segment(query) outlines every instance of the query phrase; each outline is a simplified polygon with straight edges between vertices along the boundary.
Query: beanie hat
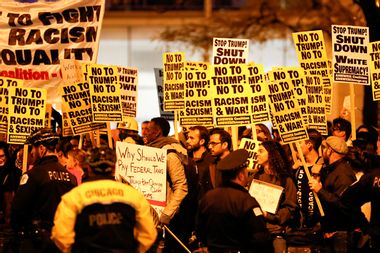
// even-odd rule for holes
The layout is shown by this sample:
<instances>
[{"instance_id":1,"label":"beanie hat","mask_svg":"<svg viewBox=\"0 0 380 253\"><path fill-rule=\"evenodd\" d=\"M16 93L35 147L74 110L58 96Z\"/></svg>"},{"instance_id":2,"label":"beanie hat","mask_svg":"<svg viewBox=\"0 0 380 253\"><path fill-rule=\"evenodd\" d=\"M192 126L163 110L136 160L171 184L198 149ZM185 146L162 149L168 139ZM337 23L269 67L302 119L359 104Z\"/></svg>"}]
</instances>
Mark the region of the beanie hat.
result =
<instances>
[{"instance_id":1,"label":"beanie hat","mask_svg":"<svg viewBox=\"0 0 380 253\"><path fill-rule=\"evenodd\" d=\"M347 154L348 150L348 147L346 143L342 138L335 136L331 136L326 139L326 142L328 145L330 147L337 153L344 155Z\"/></svg>"}]
</instances>

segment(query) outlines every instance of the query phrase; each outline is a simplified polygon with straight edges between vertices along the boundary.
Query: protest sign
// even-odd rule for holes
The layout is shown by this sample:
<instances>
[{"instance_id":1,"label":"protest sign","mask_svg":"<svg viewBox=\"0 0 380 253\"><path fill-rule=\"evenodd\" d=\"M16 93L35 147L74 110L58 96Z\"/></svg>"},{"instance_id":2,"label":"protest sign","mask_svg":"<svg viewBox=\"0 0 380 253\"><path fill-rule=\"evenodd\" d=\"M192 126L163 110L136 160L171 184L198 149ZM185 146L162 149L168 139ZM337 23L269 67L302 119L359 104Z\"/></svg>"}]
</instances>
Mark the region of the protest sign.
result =
<instances>
[{"instance_id":1,"label":"protest sign","mask_svg":"<svg viewBox=\"0 0 380 253\"><path fill-rule=\"evenodd\" d=\"M164 89L164 111L180 110L184 108L184 90L185 76L184 72L185 68L185 54L181 52L177 52L173 53L163 53L163 69L164 73L163 77Z\"/></svg>"},{"instance_id":2,"label":"protest sign","mask_svg":"<svg viewBox=\"0 0 380 253\"><path fill-rule=\"evenodd\" d=\"M163 70L159 68L154 68L155 77L157 90L159 107L160 116L166 119L167 120L169 120L173 121L174 119L174 112L172 111L164 111L164 105L163 78Z\"/></svg>"},{"instance_id":3,"label":"protest sign","mask_svg":"<svg viewBox=\"0 0 380 253\"><path fill-rule=\"evenodd\" d=\"M375 101L380 100L380 42L372 42L369 44L370 60L370 64L371 80L372 88L373 100Z\"/></svg>"},{"instance_id":4,"label":"protest sign","mask_svg":"<svg viewBox=\"0 0 380 253\"><path fill-rule=\"evenodd\" d=\"M211 126L213 125L213 119L211 97L210 77L211 77L210 71L204 70L190 70L185 72L186 77L185 90L185 106L183 111L183 115L180 115L180 125L185 126L192 126L196 125Z\"/></svg>"},{"instance_id":5,"label":"protest sign","mask_svg":"<svg viewBox=\"0 0 380 253\"><path fill-rule=\"evenodd\" d=\"M43 127L47 128L51 128L52 112L52 105L48 103L46 103L45 116L45 126Z\"/></svg>"},{"instance_id":6,"label":"protest sign","mask_svg":"<svg viewBox=\"0 0 380 253\"><path fill-rule=\"evenodd\" d=\"M0 76L23 79L25 87L34 87L45 88L48 93L48 103L59 103L60 98L57 87L63 82L60 73L60 59L74 59L95 62L97 57L105 4L105 0L64 0L59 2L53 1L36 1L25 3L20 3L16 1L2 1L1 5L0 26Z\"/></svg>"},{"instance_id":7,"label":"protest sign","mask_svg":"<svg viewBox=\"0 0 380 253\"><path fill-rule=\"evenodd\" d=\"M24 144L28 136L39 129L44 127L45 121L46 99L47 93L45 89L35 88L27 88L17 87L11 86L13 87L9 87L8 102L9 100L9 116L8 129L7 142L14 144Z\"/></svg>"},{"instance_id":8,"label":"protest sign","mask_svg":"<svg viewBox=\"0 0 380 253\"><path fill-rule=\"evenodd\" d=\"M256 199L260 206L262 210L270 213L275 214L279 205L279 202L283 191L283 187L265 182L259 180L253 179L249 191L250 195L254 197Z\"/></svg>"},{"instance_id":9,"label":"protest sign","mask_svg":"<svg viewBox=\"0 0 380 253\"><path fill-rule=\"evenodd\" d=\"M81 62L80 61L71 59L71 60L66 59L62 59L61 61L60 59L60 67L62 78L63 83L66 84L70 84L75 83L82 82L83 78Z\"/></svg>"},{"instance_id":10,"label":"protest sign","mask_svg":"<svg viewBox=\"0 0 380 253\"><path fill-rule=\"evenodd\" d=\"M329 76L328 69L327 57L326 48L322 30L312 31L293 33L292 35L298 58L301 67L311 75L318 75L326 77Z\"/></svg>"},{"instance_id":11,"label":"protest sign","mask_svg":"<svg viewBox=\"0 0 380 253\"><path fill-rule=\"evenodd\" d=\"M209 70L210 68L210 63L206 62L187 62L189 61L185 62L185 70Z\"/></svg>"},{"instance_id":12,"label":"protest sign","mask_svg":"<svg viewBox=\"0 0 380 253\"><path fill-rule=\"evenodd\" d=\"M242 39L220 38L213 38L213 55L212 57L213 61L213 65L228 64L240 64L247 63L248 56L249 52L249 39Z\"/></svg>"},{"instance_id":13,"label":"protest sign","mask_svg":"<svg viewBox=\"0 0 380 253\"><path fill-rule=\"evenodd\" d=\"M323 135L328 135L326 111L325 108L324 89L322 81L324 79L320 76L316 75L313 76L311 75L306 77L306 87L305 85L307 96L307 107L308 127L311 129L315 129L319 131Z\"/></svg>"},{"instance_id":14,"label":"protest sign","mask_svg":"<svg viewBox=\"0 0 380 253\"><path fill-rule=\"evenodd\" d=\"M336 25L332 25L332 34L333 56L333 81L343 83L358 84L369 85L369 57L368 53L369 33L368 27L350 26Z\"/></svg>"},{"instance_id":15,"label":"protest sign","mask_svg":"<svg viewBox=\"0 0 380 253\"><path fill-rule=\"evenodd\" d=\"M119 78L117 66L110 66L95 64L87 64L82 66L84 78L89 84L89 89L90 91L93 120L95 122L111 122L109 121L117 122L122 121L122 111L120 93L120 87L118 81Z\"/></svg>"},{"instance_id":16,"label":"protest sign","mask_svg":"<svg viewBox=\"0 0 380 253\"><path fill-rule=\"evenodd\" d=\"M239 149L244 149L248 151L249 155L248 159L249 161L249 165L247 166L251 169L257 169L257 153L259 146L261 142L259 141L246 138L242 138L239 147Z\"/></svg>"},{"instance_id":17,"label":"protest sign","mask_svg":"<svg viewBox=\"0 0 380 253\"><path fill-rule=\"evenodd\" d=\"M251 123L250 91L250 87L246 79L247 65L243 64L239 64L235 65L213 65L213 74L211 78L214 122L215 126L229 126L250 125Z\"/></svg>"},{"instance_id":18,"label":"protest sign","mask_svg":"<svg viewBox=\"0 0 380 253\"><path fill-rule=\"evenodd\" d=\"M250 87L251 113L252 119L251 123L253 124L265 122L270 120L270 113L268 101L268 93L269 93L267 85L264 82L264 68L262 64L255 64L251 63L253 64L248 64L247 73L248 83Z\"/></svg>"},{"instance_id":19,"label":"protest sign","mask_svg":"<svg viewBox=\"0 0 380 253\"><path fill-rule=\"evenodd\" d=\"M135 188L143 193L148 202L160 213L166 205L166 192L167 170L166 164L167 162L167 150L145 146L136 145L123 142L116 142L116 160L117 158L115 176L116 178L121 177L129 183Z\"/></svg>"},{"instance_id":20,"label":"protest sign","mask_svg":"<svg viewBox=\"0 0 380 253\"><path fill-rule=\"evenodd\" d=\"M74 135L91 132L93 130L97 129L106 128L106 123L94 123L92 114L90 96L90 90L89 92L90 85L86 82L81 82L79 83L69 84L61 86L62 102L62 106L65 107L64 109L68 114L70 120L70 124L72 128Z\"/></svg>"},{"instance_id":21,"label":"protest sign","mask_svg":"<svg viewBox=\"0 0 380 253\"><path fill-rule=\"evenodd\" d=\"M323 88L323 94L324 94L326 114L331 114L332 108L332 98L333 96L332 91L333 93L332 84L332 78L330 77L324 77L322 78Z\"/></svg>"},{"instance_id":22,"label":"protest sign","mask_svg":"<svg viewBox=\"0 0 380 253\"><path fill-rule=\"evenodd\" d=\"M302 113L296 98L296 91L292 82L289 82L289 77L290 73L281 69L277 69L269 72L270 81L268 84L270 94L268 95L274 124L278 130L281 138L284 143L289 143L308 139L306 128L304 124Z\"/></svg>"},{"instance_id":23,"label":"protest sign","mask_svg":"<svg viewBox=\"0 0 380 253\"><path fill-rule=\"evenodd\" d=\"M8 87L21 87L23 86L23 82L22 80L3 77L0 77L0 134L5 134L7 133L8 123L9 112Z\"/></svg>"},{"instance_id":24,"label":"protest sign","mask_svg":"<svg viewBox=\"0 0 380 253\"><path fill-rule=\"evenodd\" d=\"M137 68L127 67L118 67L119 81L120 85L120 89L122 108L123 117L131 117L135 118L137 114L137 102L138 94L137 90L138 80L138 72Z\"/></svg>"},{"instance_id":25,"label":"protest sign","mask_svg":"<svg viewBox=\"0 0 380 253\"><path fill-rule=\"evenodd\" d=\"M66 106L62 106L62 136L66 137L67 136L73 136L74 134L72 128L70 119L67 112Z\"/></svg>"}]
</instances>

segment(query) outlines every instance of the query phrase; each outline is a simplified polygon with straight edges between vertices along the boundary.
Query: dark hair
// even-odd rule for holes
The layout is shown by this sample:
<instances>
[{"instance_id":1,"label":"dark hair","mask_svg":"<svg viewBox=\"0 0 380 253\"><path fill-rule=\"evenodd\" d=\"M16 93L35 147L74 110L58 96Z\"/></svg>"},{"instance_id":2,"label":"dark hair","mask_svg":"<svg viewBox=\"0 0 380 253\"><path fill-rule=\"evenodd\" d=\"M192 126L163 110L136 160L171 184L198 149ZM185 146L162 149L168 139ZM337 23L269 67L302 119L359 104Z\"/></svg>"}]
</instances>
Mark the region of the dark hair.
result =
<instances>
[{"instance_id":1,"label":"dark hair","mask_svg":"<svg viewBox=\"0 0 380 253\"><path fill-rule=\"evenodd\" d=\"M218 134L220 135L220 139L222 143L227 142L228 146L227 147L230 151L232 147L232 141L231 137L229 133L223 129L219 128L215 128L210 131L210 136L214 134Z\"/></svg>"},{"instance_id":2,"label":"dark hair","mask_svg":"<svg viewBox=\"0 0 380 253\"><path fill-rule=\"evenodd\" d=\"M0 141L0 149L3 149L5 156L7 160L8 163L10 158L9 150L9 146L6 142L2 141Z\"/></svg>"},{"instance_id":3,"label":"dark hair","mask_svg":"<svg viewBox=\"0 0 380 253\"><path fill-rule=\"evenodd\" d=\"M357 139L361 138L366 140L371 144L372 144L375 151L377 150L378 133L378 132L373 126L369 125L362 125L358 127L356 131L356 135ZM362 129L366 129L368 131L359 131Z\"/></svg>"},{"instance_id":4,"label":"dark hair","mask_svg":"<svg viewBox=\"0 0 380 253\"><path fill-rule=\"evenodd\" d=\"M223 171L223 173L221 173L222 183L222 185L226 185L227 184L232 180L236 178L240 172L246 169L246 167L244 167L239 169L229 170Z\"/></svg>"},{"instance_id":5,"label":"dark hair","mask_svg":"<svg viewBox=\"0 0 380 253\"><path fill-rule=\"evenodd\" d=\"M337 127L340 131L344 131L346 136L345 138L345 142L346 141L350 138L352 130L351 125L351 123L347 120L343 118L340 117L333 120L333 129Z\"/></svg>"},{"instance_id":6,"label":"dark hair","mask_svg":"<svg viewBox=\"0 0 380 253\"><path fill-rule=\"evenodd\" d=\"M268 160L270 170L274 173L276 177L280 179L282 185L285 185L287 176L288 177L292 177L291 167L289 161L285 152L282 146L278 142L272 141L266 141L259 144L261 145L265 148L268 153L268 157L269 161Z\"/></svg>"},{"instance_id":7,"label":"dark hair","mask_svg":"<svg viewBox=\"0 0 380 253\"><path fill-rule=\"evenodd\" d=\"M365 163L361 154L360 150L356 147L350 147L348 148L348 152L345 156L345 157L348 161L355 172L363 171L367 172L367 168L365 167Z\"/></svg>"},{"instance_id":8,"label":"dark hair","mask_svg":"<svg viewBox=\"0 0 380 253\"><path fill-rule=\"evenodd\" d=\"M62 139L61 137L56 146L56 151L58 152L62 152L65 157L67 157L68 153L72 148L73 150L73 145L70 143L71 137L63 137Z\"/></svg>"},{"instance_id":9,"label":"dark hair","mask_svg":"<svg viewBox=\"0 0 380 253\"><path fill-rule=\"evenodd\" d=\"M170 131L170 125L168 121L165 118L161 117L155 117L157 118L152 118L151 121L152 122L157 126L159 127L161 131L163 136L167 137Z\"/></svg>"},{"instance_id":10,"label":"dark hair","mask_svg":"<svg viewBox=\"0 0 380 253\"><path fill-rule=\"evenodd\" d=\"M314 129L307 129L308 134L309 136L309 140L312 144L315 151L319 151L318 150L322 142L322 136L320 132L318 130Z\"/></svg>"},{"instance_id":11,"label":"dark hair","mask_svg":"<svg viewBox=\"0 0 380 253\"><path fill-rule=\"evenodd\" d=\"M205 140L205 142L204 146L207 147L208 147L209 138L210 136L209 132L207 128L203 126L195 125L197 126L193 126L188 129L193 131L196 130L200 131L199 132L200 138L201 139Z\"/></svg>"}]
</instances>

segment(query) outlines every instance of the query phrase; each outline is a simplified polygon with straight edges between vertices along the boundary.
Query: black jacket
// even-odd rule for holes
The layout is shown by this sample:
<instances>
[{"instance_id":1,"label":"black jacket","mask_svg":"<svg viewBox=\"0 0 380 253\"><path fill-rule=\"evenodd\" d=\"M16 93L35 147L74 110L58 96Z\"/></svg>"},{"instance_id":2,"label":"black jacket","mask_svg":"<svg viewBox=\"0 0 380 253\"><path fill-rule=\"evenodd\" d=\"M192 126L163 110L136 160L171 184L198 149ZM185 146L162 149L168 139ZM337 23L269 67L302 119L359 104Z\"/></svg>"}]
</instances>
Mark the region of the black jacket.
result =
<instances>
[{"instance_id":1,"label":"black jacket","mask_svg":"<svg viewBox=\"0 0 380 253\"><path fill-rule=\"evenodd\" d=\"M61 199L61 196L77 185L75 177L71 174L58 162L58 158L55 156L45 156L38 161L31 170L27 172L22 176L19 187L15 195L12 206L11 223L14 229L17 231L23 227L28 229L32 222L38 221L40 224L44 224L45 229L51 229L56 209Z\"/></svg>"},{"instance_id":2,"label":"black jacket","mask_svg":"<svg viewBox=\"0 0 380 253\"><path fill-rule=\"evenodd\" d=\"M271 252L272 248L270 232L267 230L261 209L255 199L249 195L248 191L240 185L234 183L230 183L223 187L218 187L208 192L200 202L197 219L197 233L203 243L205 243L211 252L237 251L248 252Z\"/></svg>"}]
</instances>

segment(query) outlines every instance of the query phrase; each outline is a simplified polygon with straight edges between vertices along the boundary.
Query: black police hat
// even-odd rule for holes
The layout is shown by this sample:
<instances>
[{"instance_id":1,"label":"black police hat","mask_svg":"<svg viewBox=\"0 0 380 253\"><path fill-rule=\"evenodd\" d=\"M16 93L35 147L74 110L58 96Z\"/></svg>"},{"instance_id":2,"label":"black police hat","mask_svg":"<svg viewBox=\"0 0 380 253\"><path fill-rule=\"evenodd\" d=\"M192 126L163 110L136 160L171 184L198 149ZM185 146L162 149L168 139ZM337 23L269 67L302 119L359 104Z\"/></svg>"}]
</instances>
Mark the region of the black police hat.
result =
<instances>
[{"instance_id":1,"label":"black police hat","mask_svg":"<svg viewBox=\"0 0 380 253\"><path fill-rule=\"evenodd\" d=\"M249 156L249 154L247 150L243 149L238 149L232 152L220 161L217 165L217 169L221 171L229 171L241 169L246 167L249 165L249 161L247 160Z\"/></svg>"},{"instance_id":2,"label":"black police hat","mask_svg":"<svg viewBox=\"0 0 380 253\"><path fill-rule=\"evenodd\" d=\"M27 144L35 145L36 146L40 144L45 145L55 145L57 144L59 139L60 139L59 135L55 133L52 129L46 128L42 128L33 133L27 138L26 143Z\"/></svg>"},{"instance_id":3,"label":"black police hat","mask_svg":"<svg viewBox=\"0 0 380 253\"><path fill-rule=\"evenodd\" d=\"M95 148L90 151L89 162L89 164L94 173L107 175L112 173L114 169L116 160L116 154L114 150L110 148L106 147L98 147L100 148Z\"/></svg>"}]
</instances>

